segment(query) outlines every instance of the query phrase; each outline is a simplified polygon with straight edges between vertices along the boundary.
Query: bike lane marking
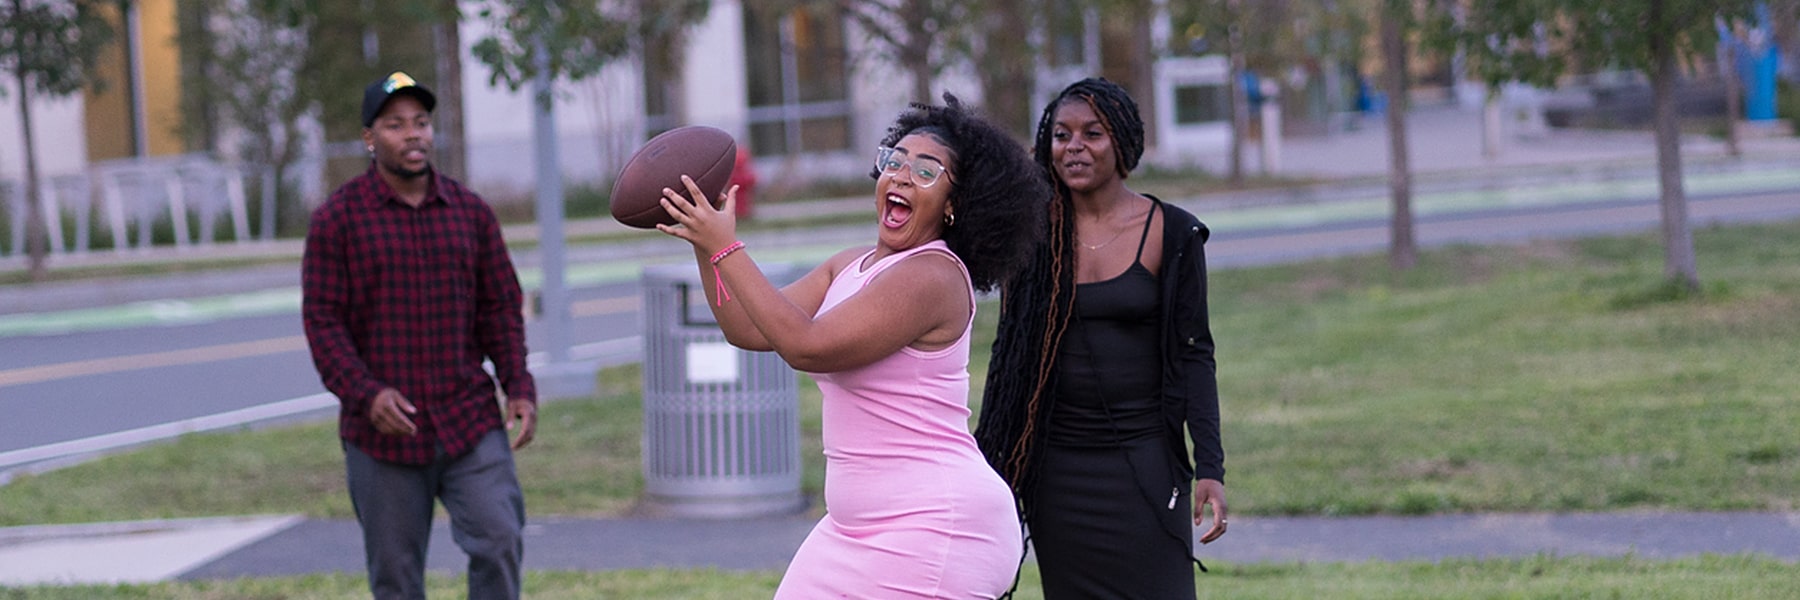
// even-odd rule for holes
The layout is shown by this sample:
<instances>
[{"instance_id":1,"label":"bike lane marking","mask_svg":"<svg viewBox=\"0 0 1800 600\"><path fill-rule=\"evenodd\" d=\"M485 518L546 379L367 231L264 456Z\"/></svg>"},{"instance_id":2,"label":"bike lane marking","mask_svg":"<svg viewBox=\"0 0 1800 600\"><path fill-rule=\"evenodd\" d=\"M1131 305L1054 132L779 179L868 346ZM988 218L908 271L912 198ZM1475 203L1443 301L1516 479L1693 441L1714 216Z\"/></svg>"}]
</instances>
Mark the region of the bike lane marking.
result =
<instances>
[{"instance_id":1,"label":"bike lane marking","mask_svg":"<svg viewBox=\"0 0 1800 600\"><path fill-rule=\"evenodd\" d=\"M0 315L0 337L61 334L152 325L194 324L237 318L297 313L300 309L300 288L288 287L255 292L187 299L136 302L121 305L49 312ZM1544 183L1520 187L1436 192L1415 195L1413 209L1416 217L1437 216L1484 210L1541 208L1626 200L1654 201L1658 190L1654 179L1599 179ZM1208 210L1203 201L1178 202L1204 211L1200 216L1215 233L1280 228L1296 228L1389 218L1392 205L1386 194L1372 194L1354 199ZM1690 197L1800 189L1800 170L1758 170L1751 171L1691 173L1683 183ZM659 262L680 262L652 257L635 257L569 264L564 279L570 287L623 282L637 278L644 265ZM817 262L839 250L840 246L801 246L752 249L760 261ZM520 269L520 284L530 291L541 286L542 274L537 269Z\"/></svg>"}]
</instances>

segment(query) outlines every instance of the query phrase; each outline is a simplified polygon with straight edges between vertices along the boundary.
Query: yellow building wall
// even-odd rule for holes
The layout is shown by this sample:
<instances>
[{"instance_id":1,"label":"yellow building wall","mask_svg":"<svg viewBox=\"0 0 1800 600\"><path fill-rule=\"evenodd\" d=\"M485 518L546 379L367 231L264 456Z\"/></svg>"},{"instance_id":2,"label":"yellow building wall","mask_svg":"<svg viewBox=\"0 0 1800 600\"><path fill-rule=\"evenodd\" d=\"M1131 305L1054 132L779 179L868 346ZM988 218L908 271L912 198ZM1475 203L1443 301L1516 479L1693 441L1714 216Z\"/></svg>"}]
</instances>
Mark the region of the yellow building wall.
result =
<instances>
[{"instance_id":1,"label":"yellow building wall","mask_svg":"<svg viewBox=\"0 0 1800 600\"><path fill-rule=\"evenodd\" d=\"M176 0L136 0L140 13L140 45L146 126L148 152L152 157L180 154L187 151L181 131L181 64L177 39L179 23L177 12Z\"/></svg>"},{"instance_id":2,"label":"yellow building wall","mask_svg":"<svg viewBox=\"0 0 1800 600\"><path fill-rule=\"evenodd\" d=\"M95 71L105 84L100 88L90 87L84 94L88 159L98 161L136 156L133 140L134 117L129 60L135 54L135 62L140 66L141 95L136 100L143 109L145 146L149 156L178 155L187 151L181 132L180 56L176 40L178 25L176 0L137 0L138 24L137 46L128 50L125 45L133 41L122 16L115 11L107 17L115 29L115 44L106 51Z\"/></svg>"},{"instance_id":3,"label":"yellow building wall","mask_svg":"<svg viewBox=\"0 0 1800 600\"><path fill-rule=\"evenodd\" d=\"M115 32L115 43L106 48L92 73L103 83L100 89L90 85L84 92L84 120L88 161L103 161L133 156L129 80L126 64L127 52L123 17L109 6L107 18Z\"/></svg>"}]
</instances>

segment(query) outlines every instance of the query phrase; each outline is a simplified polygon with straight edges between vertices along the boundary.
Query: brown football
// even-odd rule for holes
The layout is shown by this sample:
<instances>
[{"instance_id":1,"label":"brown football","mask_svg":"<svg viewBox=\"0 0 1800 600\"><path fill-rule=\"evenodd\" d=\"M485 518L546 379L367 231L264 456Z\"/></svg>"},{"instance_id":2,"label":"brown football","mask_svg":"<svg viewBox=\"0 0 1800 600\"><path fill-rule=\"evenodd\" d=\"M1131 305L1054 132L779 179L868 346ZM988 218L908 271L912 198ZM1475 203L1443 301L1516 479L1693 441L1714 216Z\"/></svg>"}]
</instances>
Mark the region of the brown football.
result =
<instances>
[{"instance_id":1,"label":"brown football","mask_svg":"<svg viewBox=\"0 0 1800 600\"><path fill-rule=\"evenodd\" d=\"M674 220L660 205L663 188L672 189L687 195L680 177L688 174L716 207L723 205L723 195L735 167L736 144L733 137L723 130L706 126L684 126L664 132L650 139L630 157L614 182L609 201L611 215L622 224L637 228L653 228L658 224L673 224Z\"/></svg>"}]
</instances>

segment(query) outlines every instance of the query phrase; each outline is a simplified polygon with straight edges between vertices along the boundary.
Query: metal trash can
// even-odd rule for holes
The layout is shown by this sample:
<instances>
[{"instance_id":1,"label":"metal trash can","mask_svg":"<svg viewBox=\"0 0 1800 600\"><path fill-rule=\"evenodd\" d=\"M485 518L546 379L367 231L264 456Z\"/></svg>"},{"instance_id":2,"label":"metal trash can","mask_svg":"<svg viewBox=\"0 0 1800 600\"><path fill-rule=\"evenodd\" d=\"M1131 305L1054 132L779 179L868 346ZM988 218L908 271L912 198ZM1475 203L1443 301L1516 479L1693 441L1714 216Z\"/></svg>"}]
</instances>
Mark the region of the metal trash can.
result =
<instances>
[{"instance_id":1,"label":"metal trash can","mask_svg":"<svg viewBox=\"0 0 1800 600\"><path fill-rule=\"evenodd\" d=\"M802 510L798 374L773 352L749 352L729 345L708 308L697 269L690 265L650 265L643 270L643 423L642 450L645 493L643 508L654 515L707 518L739 518L791 513ZM772 281L781 286L804 273L788 264L762 266Z\"/></svg>"}]
</instances>

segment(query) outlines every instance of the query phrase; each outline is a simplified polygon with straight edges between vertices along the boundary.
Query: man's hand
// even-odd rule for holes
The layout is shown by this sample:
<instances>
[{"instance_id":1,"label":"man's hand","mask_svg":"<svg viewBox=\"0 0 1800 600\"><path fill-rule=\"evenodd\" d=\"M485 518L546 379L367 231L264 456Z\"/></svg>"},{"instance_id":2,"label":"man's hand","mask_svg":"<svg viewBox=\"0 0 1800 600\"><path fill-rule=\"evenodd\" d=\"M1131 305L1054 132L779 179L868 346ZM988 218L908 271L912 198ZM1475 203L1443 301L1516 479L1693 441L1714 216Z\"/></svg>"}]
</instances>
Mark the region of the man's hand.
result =
<instances>
[{"instance_id":1,"label":"man's hand","mask_svg":"<svg viewBox=\"0 0 1800 600\"><path fill-rule=\"evenodd\" d=\"M416 434L417 428L408 415L416 414L417 410L398 390L390 387L381 389L372 401L369 410L369 417L378 431L387 435L408 436Z\"/></svg>"},{"instance_id":2,"label":"man's hand","mask_svg":"<svg viewBox=\"0 0 1800 600\"><path fill-rule=\"evenodd\" d=\"M1200 479L1195 482L1193 501L1193 522L1196 527L1204 521L1204 511L1207 506L1212 508L1213 524L1199 540L1203 544L1210 543L1226 533L1228 512L1222 482L1214 479Z\"/></svg>"},{"instance_id":3,"label":"man's hand","mask_svg":"<svg viewBox=\"0 0 1800 600\"><path fill-rule=\"evenodd\" d=\"M507 404L506 427L508 431L517 431L511 446L515 450L521 449L529 444L534 438L537 419L535 402L521 399L508 399Z\"/></svg>"}]
</instances>

